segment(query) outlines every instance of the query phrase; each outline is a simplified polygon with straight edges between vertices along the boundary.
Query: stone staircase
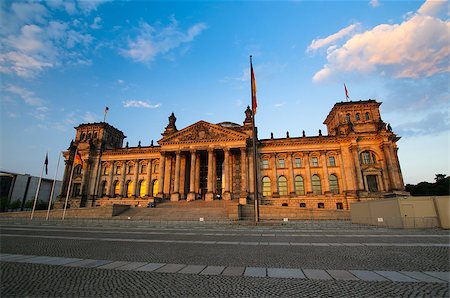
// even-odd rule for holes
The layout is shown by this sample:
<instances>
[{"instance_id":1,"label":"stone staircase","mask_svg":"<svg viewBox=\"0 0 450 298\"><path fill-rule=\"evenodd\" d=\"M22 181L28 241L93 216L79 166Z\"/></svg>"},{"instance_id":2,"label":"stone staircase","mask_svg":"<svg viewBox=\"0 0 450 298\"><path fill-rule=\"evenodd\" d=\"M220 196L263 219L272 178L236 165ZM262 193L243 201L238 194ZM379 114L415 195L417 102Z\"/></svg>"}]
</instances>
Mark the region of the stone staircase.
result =
<instances>
[{"instance_id":1,"label":"stone staircase","mask_svg":"<svg viewBox=\"0 0 450 298\"><path fill-rule=\"evenodd\" d=\"M234 218L236 216L237 218L238 203L233 201L213 201L209 202L199 200L190 202L184 201L173 202L169 201L164 201L156 204L156 208L131 208L117 216L113 217L114 219L121 220L129 219L132 220L166 221L200 221L200 217L205 221L227 221Z\"/></svg>"}]
</instances>

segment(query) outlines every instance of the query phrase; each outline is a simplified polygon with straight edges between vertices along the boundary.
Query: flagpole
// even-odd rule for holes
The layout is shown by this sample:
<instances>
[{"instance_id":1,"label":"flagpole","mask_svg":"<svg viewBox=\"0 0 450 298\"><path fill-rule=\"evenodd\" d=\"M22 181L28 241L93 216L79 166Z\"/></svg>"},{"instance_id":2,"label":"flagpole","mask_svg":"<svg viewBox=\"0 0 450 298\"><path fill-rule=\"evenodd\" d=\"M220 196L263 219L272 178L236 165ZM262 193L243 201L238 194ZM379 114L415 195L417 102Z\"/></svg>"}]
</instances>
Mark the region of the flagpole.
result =
<instances>
[{"instance_id":1,"label":"flagpole","mask_svg":"<svg viewBox=\"0 0 450 298\"><path fill-rule=\"evenodd\" d=\"M52 199L54 191L56 180L59 167L60 160L61 156L61 153L59 153L59 155L56 170L54 178L50 195L49 200L47 213L46 218L47 221L49 217L49 214L51 206Z\"/></svg>"},{"instance_id":2,"label":"flagpole","mask_svg":"<svg viewBox=\"0 0 450 298\"><path fill-rule=\"evenodd\" d=\"M71 189L72 179L75 166L75 159L78 152L78 147L76 147L76 150L73 159L72 163L72 167L70 176L69 181L69 185L68 185L66 197L64 207L62 218L63 221L65 219L65 215L67 207L69 194Z\"/></svg>"},{"instance_id":3,"label":"flagpole","mask_svg":"<svg viewBox=\"0 0 450 298\"><path fill-rule=\"evenodd\" d=\"M37 188L35 196L32 210L30 220L34 219L33 218L36 205L37 199L39 193L42 177L45 165L45 161L44 163L41 171L40 177ZM48 155L48 152L47 153Z\"/></svg>"},{"instance_id":4,"label":"flagpole","mask_svg":"<svg viewBox=\"0 0 450 298\"><path fill-rule=\"evenodd\" d=\"M257 153L256 146L257 138L255 124L255 115L256 109L254 99L253 97L256 96L256 90L253 90L255 84L254 83L254 77L252 65L252 57L250 54L251 77L252 100L252 121L253 143L253 163L254 196L254 207L255 219L255 223L259 223L259 215L258 196L257 163Z\"/></svg>"}]
</instances>

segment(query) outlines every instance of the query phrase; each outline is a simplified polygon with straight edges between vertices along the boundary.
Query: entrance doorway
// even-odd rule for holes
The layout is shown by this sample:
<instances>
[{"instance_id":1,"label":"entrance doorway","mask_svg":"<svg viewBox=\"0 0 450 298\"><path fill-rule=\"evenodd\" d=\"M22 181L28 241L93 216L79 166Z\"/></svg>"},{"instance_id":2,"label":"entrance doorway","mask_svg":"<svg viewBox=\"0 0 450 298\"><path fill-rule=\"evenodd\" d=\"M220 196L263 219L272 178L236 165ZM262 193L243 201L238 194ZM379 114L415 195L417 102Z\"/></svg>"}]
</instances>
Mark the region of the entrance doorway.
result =
<instances>
[{"instance_id":1,"label":"entrance doorway","mask_svg":"<svg viewBox=\"0 0 450 298\"><path fill-rule=\"evenodd\" d=\"M376 175L367 175L366 177L368 186L368 190L371 192L378 192L377 177Z\"/></svg>"}]
</instances>

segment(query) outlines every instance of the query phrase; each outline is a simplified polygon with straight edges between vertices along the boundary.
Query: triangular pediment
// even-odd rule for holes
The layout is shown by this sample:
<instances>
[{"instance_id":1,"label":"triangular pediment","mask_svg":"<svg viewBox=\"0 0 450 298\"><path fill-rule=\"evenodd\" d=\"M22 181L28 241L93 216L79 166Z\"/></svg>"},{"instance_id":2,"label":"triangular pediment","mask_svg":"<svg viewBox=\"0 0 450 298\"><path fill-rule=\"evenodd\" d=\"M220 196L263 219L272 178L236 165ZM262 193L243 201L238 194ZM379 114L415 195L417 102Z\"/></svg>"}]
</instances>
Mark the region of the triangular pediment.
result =
<instances>
[{"instance_id":1,"label":"triangular pediment","mask_svg":"<svg viewBox=\"0 0 450 298\"><path fill-rule=\"evenodd\" d=\"M210 142L213 141L242 140L246 140L248 136L244 133L239 132L237 131L204 121L199 121L189 126L170 135L164 137L158 141L159 144L188 143Z\"/></svg>"}]
</instances>

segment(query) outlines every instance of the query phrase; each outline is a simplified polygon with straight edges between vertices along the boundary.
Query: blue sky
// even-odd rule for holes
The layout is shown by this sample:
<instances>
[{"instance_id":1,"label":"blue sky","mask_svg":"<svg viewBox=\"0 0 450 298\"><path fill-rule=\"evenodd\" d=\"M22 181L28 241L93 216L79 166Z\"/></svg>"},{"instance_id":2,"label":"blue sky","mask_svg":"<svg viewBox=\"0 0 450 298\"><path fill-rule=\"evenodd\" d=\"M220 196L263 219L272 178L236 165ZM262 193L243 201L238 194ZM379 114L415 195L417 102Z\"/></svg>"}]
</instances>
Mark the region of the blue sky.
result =
<instances>
[{"instance_id":1,"label":"blue sky","mask_svg":"<svg viewBox=\"0 0 450 298\"><path fill-rule=\"evenodd\" d=\"M405 183L432 181L436 173L450 174L449 147L450 129L448 79L450 50L448 12L448 1L286 1L282 2L266 1L233 2L229 1L175 2L132 1L128 2L54 0L50 2L0 2L0 74L1 122L0 169L39 176L45 153L49 151L49 177L53 177L59 151L66 149L75 134L73 127L81 123L102 121L105 106L109 107L107 121L124 132L131 147L160 139L170 113L175 112L178 130L200 120L216 123L226 121L243 123L245 107L250 103L249 54L253 56L257 87L258 106L257 121L261 138L285 136L287 130L291 136L299 136L304 129L307 135L317 135L319 129L326 131L323 121L334 104L345 99L343 84L347 86L351 100L374 99L383 102L381 109L383 120L389 123L402 139L398 142L400 160Z\"/></svg>"}]
</instances>

